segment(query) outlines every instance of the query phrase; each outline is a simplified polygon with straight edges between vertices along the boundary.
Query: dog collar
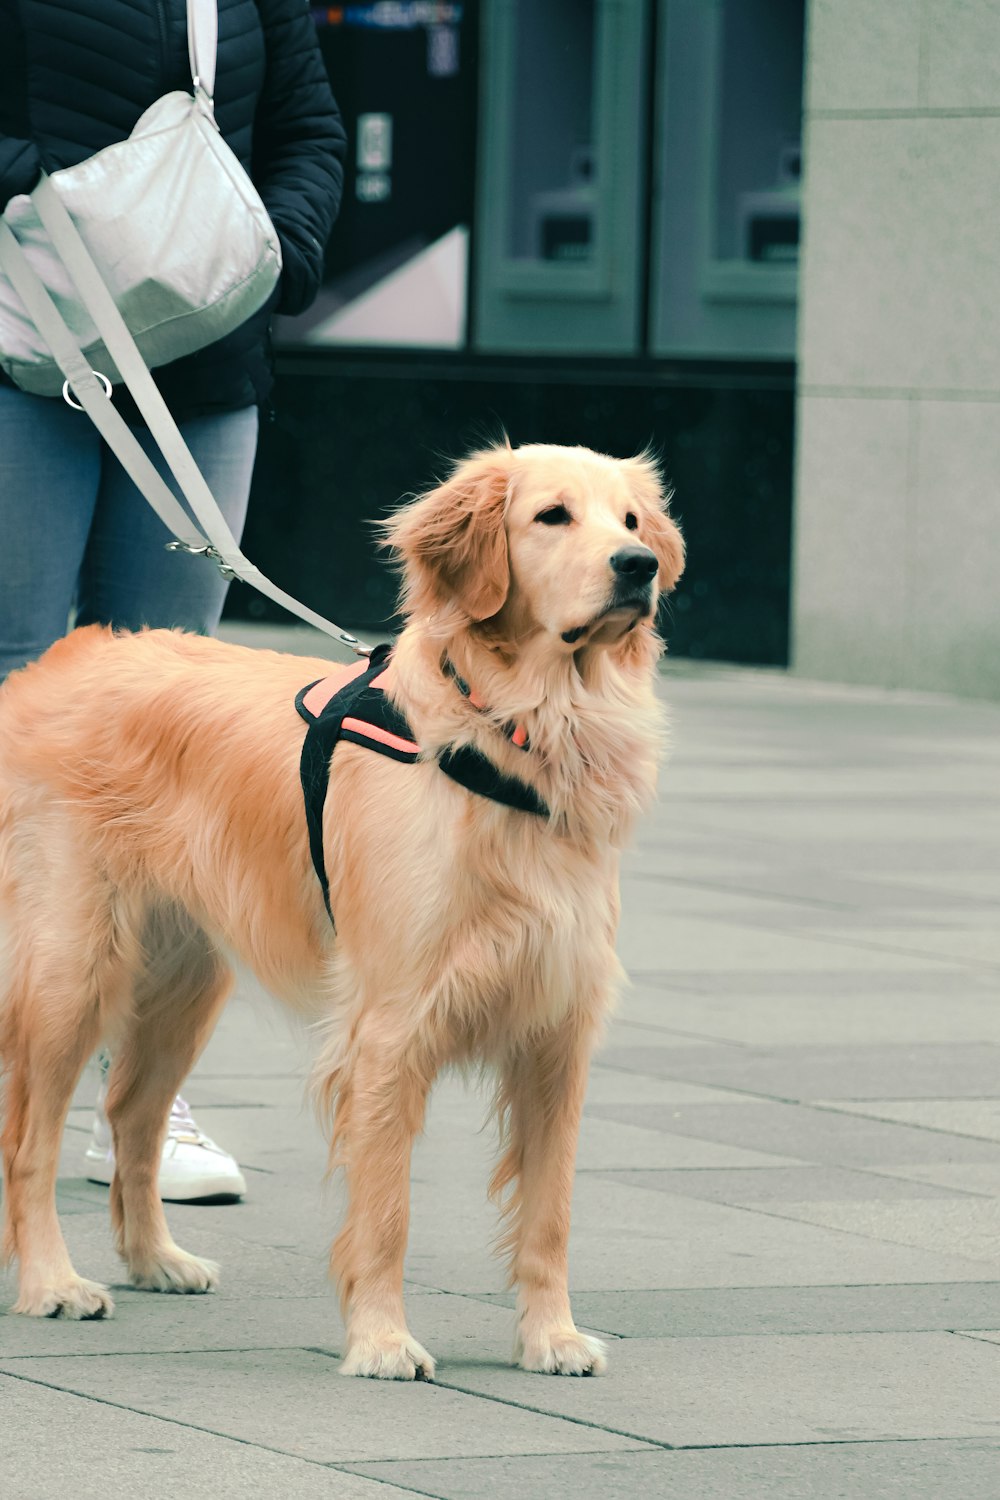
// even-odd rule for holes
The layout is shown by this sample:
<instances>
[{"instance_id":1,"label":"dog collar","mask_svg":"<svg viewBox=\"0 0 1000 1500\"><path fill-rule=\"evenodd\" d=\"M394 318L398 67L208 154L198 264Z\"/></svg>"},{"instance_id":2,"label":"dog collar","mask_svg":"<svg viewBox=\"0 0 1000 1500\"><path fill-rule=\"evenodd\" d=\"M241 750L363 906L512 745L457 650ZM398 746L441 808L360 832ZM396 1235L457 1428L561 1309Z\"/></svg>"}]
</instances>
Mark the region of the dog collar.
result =
<instances>
[{"instance_id":1,"label":"dog collar","mask_svg":"<svg viewBox=\"0 0 1000 1500\"><path fill-rule=\"evenodd\" d=\"M462 694L476 710L487 711L487 705L480 695L473 690L457 671L450 659L446 657L443 663L443 670L454 682ZM502 733L517 748L527 752L531 747L527 731L523 725L514 724L508 721L502 728Z\"/></svg>"}]
</instances>

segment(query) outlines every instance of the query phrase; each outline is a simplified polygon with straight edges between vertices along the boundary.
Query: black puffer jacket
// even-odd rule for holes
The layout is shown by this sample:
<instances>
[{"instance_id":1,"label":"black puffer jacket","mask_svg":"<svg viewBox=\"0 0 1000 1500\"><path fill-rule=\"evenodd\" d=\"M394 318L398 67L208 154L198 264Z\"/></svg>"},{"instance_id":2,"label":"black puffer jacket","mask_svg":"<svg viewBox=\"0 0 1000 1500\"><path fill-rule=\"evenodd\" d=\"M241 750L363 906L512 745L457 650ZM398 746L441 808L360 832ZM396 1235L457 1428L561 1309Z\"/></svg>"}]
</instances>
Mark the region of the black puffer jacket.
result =
<instances>
[{"instance_id":1,"label":"black puffer jacket","mask_svg":"<svg viewBox=\"0 0 1000 1500\"><path fill-rule=\"evenodd\" d=\"M268 326L271 311L300 312L314 299L321 278L323 249L340 203L346 137L330 90L306 0L218 0L219 34L215 103L221 133L254 180L278 233L283 251L283 275L273 302L227 338L154 373L176 418L240 408L264 400L271 386ZM0 0L0 209L13 195L32 190L42 166L49 171L73 165L130 133L142 113L164 92L190 87L185 0ZM115 398L130 417L130 402Z\"/></svg>"}]
</instances>

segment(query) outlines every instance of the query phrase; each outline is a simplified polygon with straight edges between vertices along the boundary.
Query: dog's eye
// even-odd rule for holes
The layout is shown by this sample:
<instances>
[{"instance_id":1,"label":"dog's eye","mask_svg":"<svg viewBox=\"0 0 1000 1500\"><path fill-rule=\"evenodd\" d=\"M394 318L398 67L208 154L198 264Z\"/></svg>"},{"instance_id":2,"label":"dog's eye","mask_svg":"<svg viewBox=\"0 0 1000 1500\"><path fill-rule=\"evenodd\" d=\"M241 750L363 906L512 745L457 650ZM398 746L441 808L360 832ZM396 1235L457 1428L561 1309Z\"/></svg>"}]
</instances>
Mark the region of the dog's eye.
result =
<instances>
[{"instance_id":1,"label":"dog's eye","mask_svg":"<svg viewBox=\"0 0 1000 1500\"><path fill-rule=\"evenodd\" d=\"M630 512L626 515L625 522L625 527L631 531L634 531L638 529L638 520L635 514Z\"/></svg>"},{"instance_id":2,"label":"dog's eye","mask_svg":"<svg viewBox=\"0 0 1000 1500\"><path fill-rule=\"evenodd\" d=\"M572 518L566 507L561 504L555 504L536 515L535 520L547 526L554 526L567 525L571 523Z\"/></svg>"}]
</instances>

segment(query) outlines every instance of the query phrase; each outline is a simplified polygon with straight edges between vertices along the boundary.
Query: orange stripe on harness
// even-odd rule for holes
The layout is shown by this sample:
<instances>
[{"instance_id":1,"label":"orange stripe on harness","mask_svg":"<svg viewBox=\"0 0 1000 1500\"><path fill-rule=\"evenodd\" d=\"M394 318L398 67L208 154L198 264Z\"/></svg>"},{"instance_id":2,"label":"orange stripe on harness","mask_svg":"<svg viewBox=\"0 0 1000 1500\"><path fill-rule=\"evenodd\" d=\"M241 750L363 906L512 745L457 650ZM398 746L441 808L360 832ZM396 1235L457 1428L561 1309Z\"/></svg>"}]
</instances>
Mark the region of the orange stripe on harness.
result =
<instances>
[{"instance_id":1,"label":"orange stripe on harness","mask_svg":"<svg viewBox=\"0 0 1000 1500\"><path fill-rule=\"evenodd\" d=\"M411 739L405 739L369 722L346 716L342 721L342 731L349 731L362 736L367 740L374 740L381 744L406 752L419 753L420 746Z\"/></svg>"},{"instance_id":2,"label":"orange stripe on harness","mask_svg":"<svg viewBox=\"0 0 1000 1500\"><path fill-rule=\"evenodd\" d=\"M368 661L359 661L356 665L339 667L311 687L302 698L302 705L312 717L318 717L334 695L350 682L370 669Z\"/></svg>"}]
</instances>

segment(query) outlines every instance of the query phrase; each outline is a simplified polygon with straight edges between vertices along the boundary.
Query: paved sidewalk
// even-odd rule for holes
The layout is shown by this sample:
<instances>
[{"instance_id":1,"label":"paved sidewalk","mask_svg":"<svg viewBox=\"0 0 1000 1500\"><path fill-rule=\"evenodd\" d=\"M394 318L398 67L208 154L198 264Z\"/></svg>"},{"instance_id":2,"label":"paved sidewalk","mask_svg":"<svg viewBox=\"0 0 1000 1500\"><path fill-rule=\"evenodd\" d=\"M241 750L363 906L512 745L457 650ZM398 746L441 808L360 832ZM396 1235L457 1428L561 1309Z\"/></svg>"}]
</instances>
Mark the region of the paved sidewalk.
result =
<instances>
[{"instance_id":1,"label":"paved sidewalk","mask_svg":"<svg viewBox=\"0 0 1000 1500\"><path fill-rule=\"evenodd\" d=\"M408 1301L413 1331L440 1359L435 1386L339 1380L342 1328L323 1270L337 1202L320 1188L325 1149L301 1096L309 1044L245 981L188 1089L201 1124L244 1163L250 1194L244 1206L171 1209L179 1242L223 1262L222 1290L209 1299L158 1297L118 1288L115 1320L79 1325L0 1317L0 1495L6 1500L269 1496L379 1500L415 1493L453 1500L660 1497L695 1500L819 1497L997 1500L1000 1476L1000 706L800 684L777 675L672 664L664 673L676 744L659 805L627 863L621 950L634 981L593 1075L579 1162L571 1267L578 1322L608 1338L611 1368L603 1380L554 1379L509 1369L513 1316L488 1245L495 1222L484 1195L492 1144L481 1100L452 1081L439 1088L414 1166ZM60 1195L71 1251L84 1274L118 1283L102 1190L81 1179L92 1077L70 1118Z\"/></svg>"}]
</instances>

